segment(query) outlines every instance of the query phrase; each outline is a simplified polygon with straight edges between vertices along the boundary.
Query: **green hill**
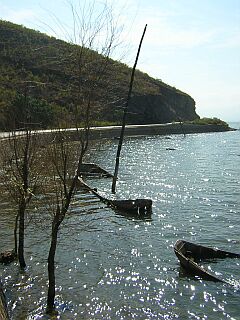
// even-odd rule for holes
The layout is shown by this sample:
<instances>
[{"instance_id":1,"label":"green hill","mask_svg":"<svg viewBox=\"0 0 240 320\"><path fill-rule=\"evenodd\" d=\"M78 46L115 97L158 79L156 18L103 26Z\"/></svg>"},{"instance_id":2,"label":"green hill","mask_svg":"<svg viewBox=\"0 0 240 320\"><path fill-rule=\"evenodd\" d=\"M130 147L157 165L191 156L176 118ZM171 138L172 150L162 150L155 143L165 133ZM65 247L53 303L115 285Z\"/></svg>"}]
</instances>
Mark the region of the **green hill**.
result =
<instances>
[{"instance_id":1,"label":"green hill","mask_svg":"<svg viewBox=\"0 0 240 320\"><path fill-rule=\"evenodd\" d=\"M126 99L131 72L131 68L121 63L105 57L89 49L77 46L10 22L0 20L0 130L8 130L12 126L22 127L27 122L35 123L37 127L41 128L61 126L74 126L77 112L79 125L84 114L86 117L87 106L91 105L91 112L89 116L94 124L111 123L120 123L122 118L122 108ZM136 72L131 102L129 106L129 113L127 122L137 124L170 122L176 120L193 120L199 117L195 111L195 102L190 96L139 71Z\"/></svg>"}]
</instances>

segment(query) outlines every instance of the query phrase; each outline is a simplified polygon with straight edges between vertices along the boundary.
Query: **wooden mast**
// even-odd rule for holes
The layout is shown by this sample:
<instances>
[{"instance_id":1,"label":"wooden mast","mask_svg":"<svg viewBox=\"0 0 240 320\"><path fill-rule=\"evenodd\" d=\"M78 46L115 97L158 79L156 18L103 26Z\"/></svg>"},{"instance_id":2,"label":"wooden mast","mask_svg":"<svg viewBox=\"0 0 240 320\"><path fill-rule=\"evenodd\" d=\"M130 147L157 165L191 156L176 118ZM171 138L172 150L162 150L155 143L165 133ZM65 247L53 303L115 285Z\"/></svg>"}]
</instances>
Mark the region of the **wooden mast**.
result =
<instances>
[{"instance_id":1,"label":"wooden mast","mask_svg":"<svg viewBox=\"0 0 240 320\"><path fill-rule=\"evenodd\" d=\"M129 89L123 115L122 125L119 142L116 156L115 169L112 184L112 193L115 193L116 191L116 183L118 174L119 166L120 156L123 140L126 122L126 118L128 107L128 106L131 96L133 84L134 79L135 71L139 56L141 48L141 47L145 33L146 32L147 24L146 24L140 41L136 57L134 65L132 71L131 78L130 82Z\"/></svg>"}]
</instances>

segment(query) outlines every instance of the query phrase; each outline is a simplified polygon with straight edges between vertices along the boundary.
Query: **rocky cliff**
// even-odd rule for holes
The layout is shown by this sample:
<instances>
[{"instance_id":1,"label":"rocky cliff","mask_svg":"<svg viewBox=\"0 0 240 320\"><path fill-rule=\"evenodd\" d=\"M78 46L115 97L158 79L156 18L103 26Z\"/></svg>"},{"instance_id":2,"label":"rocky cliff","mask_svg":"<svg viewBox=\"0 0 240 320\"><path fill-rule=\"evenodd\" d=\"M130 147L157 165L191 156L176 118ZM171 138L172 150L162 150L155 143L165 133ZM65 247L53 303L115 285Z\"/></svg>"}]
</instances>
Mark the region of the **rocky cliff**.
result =
<instances>
[{"instance_id":1,"label":"rocky cliff","mask_svg":"<svg viewBox=\"0 0 240 320\"><path fill-rule=\"evenodd\" d=\"M190 96L180 92L174 91L174 89L165 89L161 86L159 89L159 94L151 95L153 94L145 95L135 95L132 99L130 105L129 112L130 110L129 119L129 123L137 124L138 123L148 124L153 123L164 123L176 121L181 121L194 120L200 117L196 113L195 106L195 102Z\"/></svg>"}]
</instances>

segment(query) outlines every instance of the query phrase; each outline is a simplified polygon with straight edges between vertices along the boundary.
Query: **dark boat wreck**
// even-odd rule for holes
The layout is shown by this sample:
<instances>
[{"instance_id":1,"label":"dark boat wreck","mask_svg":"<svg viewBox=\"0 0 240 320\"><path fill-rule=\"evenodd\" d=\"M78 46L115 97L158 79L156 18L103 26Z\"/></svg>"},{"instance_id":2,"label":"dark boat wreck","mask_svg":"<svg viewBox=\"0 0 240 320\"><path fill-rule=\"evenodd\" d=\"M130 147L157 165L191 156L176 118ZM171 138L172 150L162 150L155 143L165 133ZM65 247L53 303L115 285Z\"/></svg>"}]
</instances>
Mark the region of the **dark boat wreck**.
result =
<instances>
[{"instance_id":1,"label":"dark boat wreck","mask_svg":"<svg viewBox=\"0 0 240 320\"><path fill-rule=\"evenodd\" d=\"M198 276L203 279L218 282L229 283L222 279L221 279L210 273L197 263L205 259L213 259L236 258L240 258L240 254L230 252L221 250L215 248L207 247L189 242L182 240L177 240L174 246L174 251L179 260L180 264L186 271L190 273Z\"/></svg>"},{"instance_id":2,"label":"dark boat wreck","mask_svg":"<svg viewBox=\"0 0 240 320\"><path fill-rule=\"evenodd\" d=\"M80 167L80 172L81 176L96 177L101 177L112 178L113 176L112 174L107 171L96 164L94 163L82 163Z\"/></svg>"},{"instance_id":3,"label":"dark boat wreck","mask_svg":"<svg viewBox=\"0 0 240 320\"><path fill-rule=\"evenodd\" d=\"M152 200L150 199L146 199L124 200L111 200L104 197L99 194L95 188L92 188L84 182L82 178L79 177L78 180L79 184L83 187L88 191L92 193L101 200L101 201L115 210L116 210L123 213L136 215L137 216L150 216L152 213Z\"/></svg>"}]
</instances>

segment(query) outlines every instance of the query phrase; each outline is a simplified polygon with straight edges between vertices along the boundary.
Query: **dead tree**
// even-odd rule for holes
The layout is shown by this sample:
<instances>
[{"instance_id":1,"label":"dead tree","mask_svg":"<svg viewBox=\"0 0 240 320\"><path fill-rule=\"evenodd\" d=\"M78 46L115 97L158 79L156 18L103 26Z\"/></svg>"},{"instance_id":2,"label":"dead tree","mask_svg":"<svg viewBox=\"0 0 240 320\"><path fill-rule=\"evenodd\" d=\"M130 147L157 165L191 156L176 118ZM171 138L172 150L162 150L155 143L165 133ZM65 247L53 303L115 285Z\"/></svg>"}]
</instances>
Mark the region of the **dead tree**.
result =
<instances>
[{"instance_id":1,"label":"dead tree","mask_svg":"<svg viewBox=\"0 0 240 320\"><path fill-rule=\"evenodd\" d=\"M111 15L111 11L106 5L102 8L102 12L94 13L95 7L95 1L90 4L85 3L83 10L80 15L76 8L72 4L71 7L73 18L73 35L70 40L74 44L71 59L73 74L72 82L69 86L69 94L72 99L72 108L78 139L74 153L71 149L71 143L68 139L67 131L61 130L56 137L54 143L48 147L48 158L51 164L53 183L55 187L54 209L52 221L51 240L48 258L48 280L47 313L52 314L55 310L54 302L55 300L55 258L59 229L69 209L78 181L84 156L88 148L89 141L90 127L94 119L94 111L98 105L98 98L96 95L96 87L103 84L103 80L110 61L109 57L115 42L115 29ZM105 36L104 43L101 41L103 33ZM103 44L100 48L100 42Z\"/></svg>"},{"instance_id":2,"label":"dead tree","mask_svg":"<svg viewBox=\"0 0 240 320\"><path fill-rule=\"evenodd\" d=\"M75 159L75 166L71 166L74 159L69 156L71 141L69 141L66 133L62 131L57 134L61 136L61 138L57 137L58 143L55 143L48 147L48 159L51 161L53 182L55 186L55 210L52 221L51 240L48 258L48 278L49 282L48 286L47 307L47 313L51 315L54 311L55 291L55 257L57 246L57 242L59 229L67 213L77 185L80 174L83 157L88 147L89 128L87 126L84 131L85 139L80 138L77 153L77 159ZM69 173L73 167L76 169L74 175L70 174Z\"/></svg>"},{"instance_id":3,"label":"dead tree","mask_svg":"<svg viewBox=\"0 0 240 320\"><path fill-rule=\"evenodd\" d=\"M15 255L18 255L19 264L23 270L26 266L24 251L25 225L25 217L28 206L35 192L37 184L37 178L38 176L36 168L37 163L36 162L38 141L34 132L28 129L26 129L21 132L15 131L10 132L8 139L2 142L1 157L3 168L1 172L1 177L4 181L4 185L10 197L17 206L17 210L15 218L14 237L14 247Z\"/></svg>"},{"instance_id":4,"label":"dead tree","mask_svg":"<svg viewBox=\"0 0 240 320\"><path fill-rule=\"evenodd\" d=\"M14 232L14 253L18 258L20 266L23 270L26 266L24 254L25 225L26 211L35 192L37 187L40 168L39 163L37 160L40 143L40 139L35 130L33 129L36 124L31 123L31 106L29 102L30 87L32 88L37 85L32 81L23 81L20 85L21 89L24 93L22 96L21 107L19 104L13 105L9 113L9 123L11 131L9 131L8 138L1 142L1 152L0 150L2 165L1 178L10 198L16 205L16 210ZM20 106L21 108L21 118L22 122L20 122L18 116ZM19 124L23 126L19 131Z\"/></svg>"}]
</instances>

